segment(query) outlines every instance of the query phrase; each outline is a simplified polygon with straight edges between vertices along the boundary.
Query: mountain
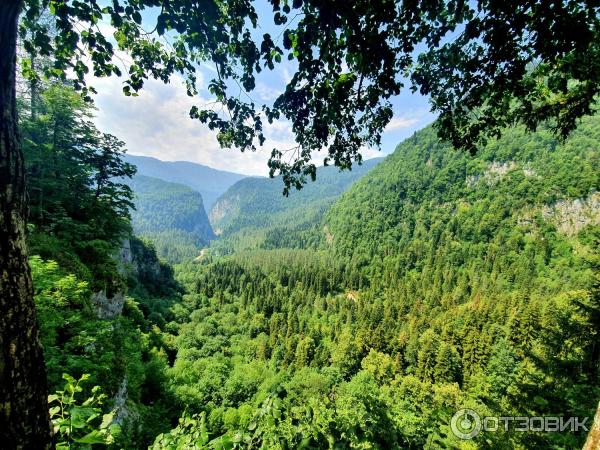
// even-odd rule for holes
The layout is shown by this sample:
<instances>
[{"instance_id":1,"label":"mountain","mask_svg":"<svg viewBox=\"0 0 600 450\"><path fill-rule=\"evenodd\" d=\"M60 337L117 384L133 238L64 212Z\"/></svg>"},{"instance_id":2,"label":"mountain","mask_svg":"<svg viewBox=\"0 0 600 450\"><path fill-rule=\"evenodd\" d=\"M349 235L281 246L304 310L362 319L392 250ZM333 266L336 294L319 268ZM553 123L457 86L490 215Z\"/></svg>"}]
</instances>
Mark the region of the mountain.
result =
<instances>
[{"instance_id":1,"label":"mountain","mask_svg":"<svg viewBox=\"0 0 600 450\"><path fill-rule=\"evenodd\" d=\"M209 217L215 233L229 242L234 240L259 241L261 246L282 246L281 242L269 242L276 238L278 240L285 235L287 240L291 240L290 233L298 237L298 233L308 229L319 223L324 213L339 196L355 182L383 160L383 158L373 158L355 166L349 171L340 171L335 167L322 167L317 170L317 178L315 182L309 182L300 190L292 190L288 197L282 196L283 184L280 177L270 178L246 178L235 183L220 197L210 210Z\"/></svg>"},{"instance_id":2,"label":"mountain","mask_svg":"<svg viewBox=\"0 0 600 450\"><path fill-rule=\"evenodd\" d=\"M160 179L141 175L137 175L128 183L134 192L135 196L134 200L136 209L131 211L132 226L137 235L149 238L154 244L160 257L164 258L170 262L178 262L185 258L197 256L199 249L207 245L214 235L205 211L201 194L181 184L167 182Z\"/></svg>"},{"instance_id":3,"label":"mountain","mask_svg":"<svg viewBox=\"0 0 600 450\"><path fill-rule=\"evenodd\" d=\"M547 128L531 134L519 128L506 130L502 139L491 141L474 157L441 143L433 127L426 128L400 144L394 152L344 192L309 231L316 245L291 249L284 240L278 242L282 248L260 247L180 267L179 279L186 283L190 298L177 313L181 324L176 357L170 373L175 396L196 419L186 419L169 437L173 445L197 419L204 432L228 442L239 436L258 448L407 448L574 449L582 447L587 429L559 432L523 432L520 423L507 423L508 430L492 428L499 418L530 417L537 428L539 417L592 418L600 395L600 348L597 344L600 325L600 117L585 119L565 143L557 142ZM226 239L242 232L245 225L262 226L284 218L298 221L311 202L297 200L293 208L283 210L267 190L247 189L230 196L232 208L218 220ZM478 421L492 425L464 438ZM237 212L251 211L253 205L269 218Z\"/></svg>"},{"instance_id":4,"label":"mountain","mask_svg":"<svg viewBox=\"0 0 600 450\"><path fill-rule=\"evenodd\" d=\"M573 237L582 229L600 221L598 206L600 148L600 118L586 119L565 144L560 145L546 128L532 134L518 128L507 130L503 138L486 146L473 158L438 141L432 127L423 130L405 141L380 165L350 188L327 213L324 225L328 227L336 253L358 260L383 255L396 255L407 260L421 253L415 247L422 245L433 251L450 240L476 242L482 246L497 238L499 246L513 234L540 237L548 227L554 227L553 233L562 238ZM416 264L403 264L403 273ZM432 242L423 242L430 237Z\"/></svg>"},{"instance_id":5,"label":"mountain","mask_svg":"<svg viewBox=\"0 0 600 450\"><path fill-rule=\"evenodd\" d=\"M182 184L191 188L201 193L207 213L215 201L222 194L232 185L246 176L231 172L214 169L200 164L184 161L164 161L151 157L131 155L126 155L124 160L138 167L138 175L148 176L158 178L170 182Z\"/></svg>"}]
</instances>

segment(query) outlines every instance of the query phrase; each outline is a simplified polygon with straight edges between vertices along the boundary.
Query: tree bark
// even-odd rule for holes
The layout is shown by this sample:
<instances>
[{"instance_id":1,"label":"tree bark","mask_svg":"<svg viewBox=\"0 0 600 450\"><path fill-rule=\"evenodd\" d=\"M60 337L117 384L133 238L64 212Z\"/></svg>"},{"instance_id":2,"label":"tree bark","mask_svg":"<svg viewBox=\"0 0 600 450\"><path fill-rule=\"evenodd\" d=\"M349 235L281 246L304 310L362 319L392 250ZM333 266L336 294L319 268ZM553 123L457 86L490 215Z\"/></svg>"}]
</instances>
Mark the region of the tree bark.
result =
<instances>
[{"instance_id":1,"label":"tree bark","mask_svg":"<svg viewBox=\"0 0 600 450\"><path fill-rule=\"evenodd\" d=\"M25 238L27 207L24 166L17 125L15 74L18 18L22 7L22 0L0 0L0 7L0 447L7 449L46 449L52 447L52 435L48 413L46 372L35 312L31 274L28 262Z\"/></svg>"},{"instance_id":2,"label":"tree bark","mask_svg":"<svg viewBox=\"0 0 600 450\"><path fill-rule=\"evenodd\" d=\"M600 449L600 404L599 404L590 430L585 444L582 450L596 450Z\"/></svg>"}]
</instances>

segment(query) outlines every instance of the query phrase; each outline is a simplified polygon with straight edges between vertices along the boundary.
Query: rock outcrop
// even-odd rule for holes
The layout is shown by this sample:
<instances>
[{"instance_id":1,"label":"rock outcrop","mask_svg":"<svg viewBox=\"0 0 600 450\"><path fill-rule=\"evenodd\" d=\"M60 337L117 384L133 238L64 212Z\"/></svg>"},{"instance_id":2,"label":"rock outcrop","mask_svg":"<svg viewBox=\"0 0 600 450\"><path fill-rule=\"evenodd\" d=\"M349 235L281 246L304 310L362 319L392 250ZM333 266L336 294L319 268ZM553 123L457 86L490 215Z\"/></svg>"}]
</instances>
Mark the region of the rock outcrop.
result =
<instances>
[{"instance_id":1,"label":"rock outcrop","mask_svg":"<svg viewBox=\"0 0 600 450\"><path fill-rule=\"evenodd\" d=\"M569 235L576 235L580 230L589 225L600 224L600 192L596 192L586 198L582 198L562 200L558 201L552 205L544 206L542 210L543 217L555 224L559 232Z\"/></svg>"},{"instance_id":2,"label":"rock outcrop","mask_svg":"<svg viewBox=\"0 0 600 450\"><path fill-rule=\"evenodd\" d=\"M111 297L107 297L106 290L100 291L92 294L91 300L98 318L103 319L113 319L121 315L125 300L125 296L123 292L117 292Z\"/></svg>"}]
</instances>

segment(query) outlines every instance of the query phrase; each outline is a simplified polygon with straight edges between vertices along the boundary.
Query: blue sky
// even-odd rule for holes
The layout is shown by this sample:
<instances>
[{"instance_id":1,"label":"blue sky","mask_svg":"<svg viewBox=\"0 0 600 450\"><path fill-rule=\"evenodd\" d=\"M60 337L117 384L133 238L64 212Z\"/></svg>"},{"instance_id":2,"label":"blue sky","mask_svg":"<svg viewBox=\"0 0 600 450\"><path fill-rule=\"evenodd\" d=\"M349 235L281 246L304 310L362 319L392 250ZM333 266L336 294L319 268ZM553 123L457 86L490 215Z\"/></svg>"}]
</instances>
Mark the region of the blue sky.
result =
<instances>
[{"instance_id":1,"label":"blue sky","mask_svg":"<svg viewBox=\"0 0 600 450\"><path fill-rule=\"evenodd\" d=\"M187 96L181 78L174 77L168 85L153 80L148 81L138 97L125 97L122 93L122 78L94 79L92 83L98 91L95 101L98 108L96 122L102 131L114 134L126 143L129 153L156 157L163 160L186 160L247 175L264 175L268 174L267 161L272 148L289 148L294 146L294 139L288 122L281 120L266 128L267 143L259 151L242 153L234 149L220 149L215 134L198 121L190 119L188 114L191 106L210 102L211 98L206 88L207 83L214 75L214 69L207 65L199 66L199 95L192 98ZM398 143L433 121L434 115L430 113L427 99L406 89L401 95L393 99L394 117L383 135L381 151L366 148L362 156L369 158L390 154ZM265 69L257 79L256 89L250 94L257 103L271 103L284 88L294 69L292 63L284 61L272 71ZM258 5L260 33L269 32L275 37L279 34L272 22L269 11L264 3ZM325 155L316 153L313 158L319 163ZM146 14L145 21L151 23L151 12ZM110 27L105 25L108 32Z\"/></svg>"}]
</instances>

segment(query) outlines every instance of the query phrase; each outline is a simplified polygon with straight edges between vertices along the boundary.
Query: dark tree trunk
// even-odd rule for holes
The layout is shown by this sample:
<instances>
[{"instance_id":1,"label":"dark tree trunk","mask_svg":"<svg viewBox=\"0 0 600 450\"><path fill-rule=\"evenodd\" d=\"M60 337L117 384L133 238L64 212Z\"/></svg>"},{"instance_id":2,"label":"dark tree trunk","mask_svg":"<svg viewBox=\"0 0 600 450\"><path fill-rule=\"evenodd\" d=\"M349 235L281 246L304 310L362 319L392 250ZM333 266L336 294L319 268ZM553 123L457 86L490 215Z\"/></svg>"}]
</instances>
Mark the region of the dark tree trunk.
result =
<instances>
[{"instance_id":1,"label":"dark tree trunk","mask_svg":"<svg viewBox=\"0 0 600 450\"><path fill-rule=\"evenodd\" d=\"M0 0L0 252L0 447L7 449L46 449L52 447L51 429L48 416L46 372L35 313L31 275L28 263L25 236L27 208L23 157L20 145L17 126L15 79L16 65L17 23L22 4L20 0Z\"/></svg>"}]
</instances>

